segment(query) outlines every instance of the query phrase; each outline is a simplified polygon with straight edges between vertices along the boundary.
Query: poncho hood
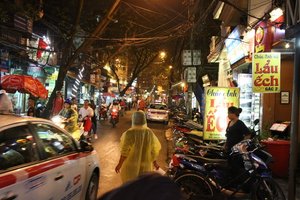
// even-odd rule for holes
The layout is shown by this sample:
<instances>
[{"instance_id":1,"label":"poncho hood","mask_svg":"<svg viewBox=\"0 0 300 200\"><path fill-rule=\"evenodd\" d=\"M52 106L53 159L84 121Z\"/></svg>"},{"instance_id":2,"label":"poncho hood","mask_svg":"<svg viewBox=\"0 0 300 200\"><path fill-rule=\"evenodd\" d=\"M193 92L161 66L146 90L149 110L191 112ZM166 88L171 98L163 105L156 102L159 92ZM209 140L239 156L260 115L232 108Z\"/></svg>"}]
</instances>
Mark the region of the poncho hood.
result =
<instances>
[{"instance_id":1,"label":"poncho hood","mask_svg":"<svg viewBox=\"0 0 300 200\"><path fill-rule=\"evenodd\" d=\"M132 127L147 127L147 122L145 114L143 111L136 111L138 112L134 112L132 116Z\"/></svg>"}]
</instances>

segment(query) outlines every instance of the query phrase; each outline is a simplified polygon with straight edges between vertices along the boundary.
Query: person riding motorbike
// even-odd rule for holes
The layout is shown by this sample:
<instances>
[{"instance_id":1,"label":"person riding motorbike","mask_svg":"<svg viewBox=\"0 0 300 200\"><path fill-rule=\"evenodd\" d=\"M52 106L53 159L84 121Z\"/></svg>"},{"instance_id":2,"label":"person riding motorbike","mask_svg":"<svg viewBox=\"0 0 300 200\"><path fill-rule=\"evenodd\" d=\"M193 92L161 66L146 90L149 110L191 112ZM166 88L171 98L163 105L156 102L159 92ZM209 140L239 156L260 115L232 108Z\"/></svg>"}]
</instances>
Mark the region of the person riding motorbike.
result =
<instances>
[{"instance_id":1,"label":"person riding motorbike","mask_svg":"<svg viewBox=\"0 0 300 200\"><path fill-rule=\"evenodd\" d=\"M110 121L113 125L114 128L115 126L115 124L118 123L119 119L119 113L121 109L121 106L120 106L118 101L116 100L115 99L111 105L110 105L109 109L110 117Z\"/></svg>"},{"instance_id":2,"label":"person riding motorbike","mask_svg":"<svg viewBox=\"0 0 300 200\"><path fill-rule=\"evenodd\" d=\"M84 134L84 136L87 136L90 132L92 127L92 123L91 119L94 115L94 111L93 110L89 105L89 100L84 100L84 104L82 108L80 108L79 113L79 121L83 122Z\"/></svg>"},{"instance_id":3,"label":"person riding motorbike","mask_svg":"<svg viewBox=\"0 0 300 200\"><path fill-rule=\"evenodd\" d=\"M70 107L72 103L70 99L66 99L64 102L64 106L62 110L57 114L63 118L63 123L65 124L64 129L70 133L72 134L72 135L75 139L79 139L80 137L80 133L79 128L77 123L78 119L78 115L76 111Z\"/></svg>"},{"instance_id":4,"label":"person riding motorbike","mask_svg":"<svg viewBox=\"0 0 300 200\"><path fill-rule=\"evenodd\" d=\"M101 104L100 108L99 109L99 120L103 119L104 120L108 119L107 118L107 106L105 104Z\"/></svg>"},{"instance_id":5,"label":"person riding motorbike","mask_svg":"<svg viewBox=\"0 0 300 200\"><path fill-rule=\"evenodd\" d=\"M109 109L110 113L111 113L113 109L117 109L118 113L121 109L121 107L118 101L116 100L115 99L111 105L110 105Z\"/></svg>"}]
</instances>

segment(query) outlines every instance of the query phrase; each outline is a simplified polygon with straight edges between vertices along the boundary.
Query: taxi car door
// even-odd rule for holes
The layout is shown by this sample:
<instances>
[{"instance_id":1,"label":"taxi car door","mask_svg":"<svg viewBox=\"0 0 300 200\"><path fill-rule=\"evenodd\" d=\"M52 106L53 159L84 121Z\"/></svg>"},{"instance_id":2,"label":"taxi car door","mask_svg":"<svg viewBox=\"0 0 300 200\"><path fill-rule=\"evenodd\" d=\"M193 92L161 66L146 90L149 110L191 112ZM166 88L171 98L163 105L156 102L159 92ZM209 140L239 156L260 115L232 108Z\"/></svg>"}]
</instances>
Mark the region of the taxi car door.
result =
<instances>
[{"instance_id":1,"label":"taxi car door","mask_svg":"<svg viewBox=\"0 0 300 200\"><path fill-rule=\"evenodd\" d=\"M46 163L52 163L55 167L49 171L49 174L47 174L47 180L53 184L49 185L52 191L54 191L51 195L51 199L55 200L58 199L65 200L69 199L80 200L80 197L83 190L83 186L86 174L85 169L85 164L84 159L80 159L80 155L74 139L70 135L59 129L49 124L36 123L32 125L35 131L39 145L42 149L41 157L45 160Z\"/></svg>"},{"instance_id":2,"label":"taxi car door","mask_svg":"<svg viewBox=\"0 0 300 200\"><path fill-rule=\"evenodd\" d=\"M1 127L0 132L0 200L8 200L19 199L26 200L32 199L32 197L36 197L38 199L48 199L50 193L54 192L47 189L47 183L46 174L47 172L34 175L36 171L32 170L40 165L39 161L39 157L36 140L29 127L27 123L23 123L5 127Z\"/></svg>"}]
</instances>

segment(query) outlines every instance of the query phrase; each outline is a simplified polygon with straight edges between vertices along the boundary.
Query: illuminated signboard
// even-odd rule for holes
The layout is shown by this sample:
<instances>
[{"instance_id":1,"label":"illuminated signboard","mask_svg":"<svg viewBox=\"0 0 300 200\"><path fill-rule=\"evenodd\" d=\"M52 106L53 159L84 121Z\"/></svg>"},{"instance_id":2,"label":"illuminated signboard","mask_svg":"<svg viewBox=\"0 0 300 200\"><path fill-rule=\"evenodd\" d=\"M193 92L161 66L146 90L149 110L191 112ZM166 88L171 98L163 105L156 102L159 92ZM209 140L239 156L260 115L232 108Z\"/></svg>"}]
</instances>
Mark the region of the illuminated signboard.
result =
<instances>
[{"instance_id":1,"label":"illuminated signboard","mask_svg":"<svg viewBox=\"0 0 300 200\"><path fill-rule=\"evenodd\" d=\"M281 57L280 53L255 53L253 57L252 70L252 75L253 79L252 80L253 92L256 93L279 93L280 91L280 73Z\"/></svg>"},{"instance_id":2,"label":"illuminated signboard","mask_svg":"<svg viewBox=\"0 0 300 200\"><path fill-rule=\"evenodd\" d=\"M206 86L205 90L205 108L204 131L204 140L220 140L225 139L226 128L228 124L228 120L227 113L228 107L233 106L239 107L240 89L238 88L207 87Z\"/></svg>"},{"instance_id":3,"label":"illuminated signboard","mask_svg":"<svg viewBox=\"0 0 300 200\"><path fill-rule=\"evenodd\" d=\"M227 55L228 59L230 62L230 64L234 64L235 63L244 57L248 55L248 51L246 50L250 48L249 47L247 48L247 44L241 41L243 40L240 39L241 33L240 35L240 30L239 28L235 28L225 41L225 43L227 51Z\"/></svg>"}]
</instances>

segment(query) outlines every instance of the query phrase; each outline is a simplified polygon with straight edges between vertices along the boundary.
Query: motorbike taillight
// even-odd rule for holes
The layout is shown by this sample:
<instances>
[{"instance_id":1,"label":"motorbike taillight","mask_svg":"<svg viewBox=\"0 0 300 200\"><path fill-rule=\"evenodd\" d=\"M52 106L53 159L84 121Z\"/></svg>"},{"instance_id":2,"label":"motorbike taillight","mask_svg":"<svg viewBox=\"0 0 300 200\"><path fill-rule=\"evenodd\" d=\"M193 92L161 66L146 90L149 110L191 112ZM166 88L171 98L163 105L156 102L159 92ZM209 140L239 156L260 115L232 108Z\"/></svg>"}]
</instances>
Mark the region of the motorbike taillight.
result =
<instances>
[{"instance_id":1,"label":"motorbike taillight","mask_svg":"<svg viewBox=\"0 0 300 200\"><path fill-rule=\"evenodd\" d=\"M174 155L173 154L172 161L172 165L175 167L179 166L180 162L180 160L178 156Z\"/></svg>"}]
</instances>

